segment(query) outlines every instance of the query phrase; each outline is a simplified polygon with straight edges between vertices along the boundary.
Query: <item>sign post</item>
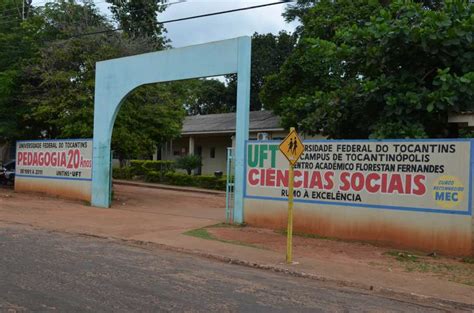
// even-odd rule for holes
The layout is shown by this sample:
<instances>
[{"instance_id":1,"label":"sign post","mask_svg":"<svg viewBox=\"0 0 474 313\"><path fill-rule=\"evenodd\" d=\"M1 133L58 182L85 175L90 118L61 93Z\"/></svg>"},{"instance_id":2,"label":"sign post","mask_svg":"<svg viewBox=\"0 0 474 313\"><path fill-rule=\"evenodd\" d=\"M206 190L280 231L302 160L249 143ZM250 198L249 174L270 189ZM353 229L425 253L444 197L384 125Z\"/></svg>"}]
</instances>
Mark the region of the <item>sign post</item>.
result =
<instances>
[{"instance_id":1,"label":"sign post","mask_svg":"<svg viewBox=\"0 0 474 313\"><path fill-rule=\"evenodd\" d=\"M294 183L294 166L301 156L304 151L304 146L295 129L296 128L291 127L289 133L279 146L279 149L282 153L289 161L288 184L288 214L287 237L287 242L286 263L292 263L292 245L293 223L293 215Z\"/></svg>"}]
</instances>

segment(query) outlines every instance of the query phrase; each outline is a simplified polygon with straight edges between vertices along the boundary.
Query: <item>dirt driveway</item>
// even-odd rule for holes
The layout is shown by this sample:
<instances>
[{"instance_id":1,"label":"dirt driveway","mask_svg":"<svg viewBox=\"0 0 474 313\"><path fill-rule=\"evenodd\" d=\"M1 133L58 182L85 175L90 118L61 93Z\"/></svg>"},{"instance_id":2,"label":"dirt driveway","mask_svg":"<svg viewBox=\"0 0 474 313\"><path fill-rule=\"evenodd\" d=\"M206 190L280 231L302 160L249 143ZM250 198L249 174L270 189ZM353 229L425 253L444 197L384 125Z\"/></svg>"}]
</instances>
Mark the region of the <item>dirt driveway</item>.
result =
<instances>
[{"instance_id":1,"label":"dirt driveway","mask_svg":"<svg viewBox=\"0 0 474 313\"><path fill-rule=\"evenodd\" d=\"M143 237L152 238L156 236L162 238L167 237L172 238L189 229L215 224L223 221L225 217L225 196L145 188L130 186L114 185L114 201L111 209L94 208L81 202L48 197L38 194L32 194L16 193L9 189L0 189L0 221L21 223L51 229L88 233L132 239L139 239Z\"/></svg>"}]
</instances>

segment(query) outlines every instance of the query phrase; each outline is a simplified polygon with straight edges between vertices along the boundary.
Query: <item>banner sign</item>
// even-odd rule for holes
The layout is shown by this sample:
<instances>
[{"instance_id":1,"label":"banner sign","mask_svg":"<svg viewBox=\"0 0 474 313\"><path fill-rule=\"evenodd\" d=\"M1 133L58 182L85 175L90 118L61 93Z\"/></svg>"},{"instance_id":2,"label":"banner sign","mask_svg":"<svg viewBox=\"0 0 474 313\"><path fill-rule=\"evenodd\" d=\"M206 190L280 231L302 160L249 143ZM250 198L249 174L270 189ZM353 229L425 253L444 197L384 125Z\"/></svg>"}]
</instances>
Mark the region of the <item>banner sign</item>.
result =
<instances>
[{"instance_id":1,"label":"banner sign","mask_svg":"<svg viewBox=\"0 0 474 313\"><path fill-rule=\"evenodd\" d=\"M360 140L336 140L304 141L304 154L295 165L295 187L294 194L295 202L301 202L331 205L374 208L471 215L471 140L447 140L392 140L382 141ZM247 146L246 161L246 182L244 188L244 197L253 199L287 201L288 191L288 162L279 149L279 141L248 141Z\"/></svg>"},{"instance_id":2,"label":"banner sign","mask_svg":"<svg viewBox=\"0 0 474 313\"><path fill-rule=\"evenodd\" d=\"M59 140L25 141L18 141L16 148L16 177L31 177L57 179L78 180L86 180L90 181L92 178L92 154L93 148L92 139L64 139Z\"/></svg>"}]
</instances>

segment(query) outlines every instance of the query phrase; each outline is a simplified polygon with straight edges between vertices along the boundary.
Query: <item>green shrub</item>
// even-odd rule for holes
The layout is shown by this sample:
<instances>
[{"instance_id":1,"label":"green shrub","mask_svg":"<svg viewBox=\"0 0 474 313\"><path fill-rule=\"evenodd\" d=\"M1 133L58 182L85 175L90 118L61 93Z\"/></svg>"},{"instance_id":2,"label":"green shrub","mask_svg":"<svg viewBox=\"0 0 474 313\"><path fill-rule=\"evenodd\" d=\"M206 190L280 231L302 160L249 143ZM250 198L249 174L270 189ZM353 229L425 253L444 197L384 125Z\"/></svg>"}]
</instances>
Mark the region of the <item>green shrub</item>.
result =
<instances>
[{"instance_id":1,"label":"green shrub","mask_svg":"<svg viewBox=\"0 0 474 313\"><path fill-rule=\"evenodd\" d=\"M225 190L226 181L225 178L220 178L213 176L195 176L194 178L198 187L209 189L224 190Z\"/></svg>"},{"instance_id":2,"label":"green shrub","mask_svg":"<svg viewBox=\"0 0 474 313\"><path fill-rule=\"evenodd\" d=\"M216 184L216 188L214 189L219 190L225 191L226 189L227 182L226 177L222 177L218 179Z\"/></svg>"},{"instance_id":3,"label":"green shrub","mask_svg":"<svg viewBox=\"0 0 474 313\"><path fill-rule=\"evenodd\" d=\"M145 176L145 181L153 183L159 183L163 182L163 177L160 172L156 171L149 171Z\"/></svg>"},{"instance_id":4,"label":"green shrub","mask_svg":"<svg viewBox=\"0 0 474 313\"><path fill-rule=\"evenodd\" d=\"M193 176L188 174L180 173L174 171L174 161L157 161L133 160L130 167L118 168L113 168L113 178L118 179L131 179L135 176L141 176L145 181L153 183L163 183L171 185L196 187L208 189L222 190L226 190L226 177L216 177L212 175Z\"/></svg>"},{"instance_id":5,"label":"green shrub","mask_svg":"<svg viewBox=\"0 0 474 313\"><path fill-rule=\"evenodd\" d=\"M130 162L130 166L132 174L135 176L143 176L146 174L146 170L143 166L145 160L131 160Z\"/></svg>"},{"instance_id":6,"label":"green shrub","mask_svg":"<svg viewBox=\"0 0 474 313\"><path fill-rule=\"evenodd\" d=\"M122 168L113 168L112 175L113 178L116 179L132 179L133 175L130 167L126 167Z\"/></svg>"},{"instance_id":7,"label":"green shrub","mask_svg":"<svg viewBox=\"0 0 474 313\"><path fill-rule=\"evenodd\" d=\"M160 172L164 174L168 172L174 171L175 167L175 162L173 161L155 161L147 160L143 162L142 167L147 171L153 171Z\"/></svg>"},{"instance_id":8,"label":"green shrub","mask_svg":"<svg viewBox=\"0 0 474 313\"><path fill-rule=\"evenodd\" d=\"M191 175L192 170L197 168L202 165L202 161L200 157L196 155L185 155L187 156L180 157L176 162L176 167L182 169L186 170L188 175Z\"/></svg>"},{"instance_id":9,"label":"green shrub","mask_svg":"<svg viewBox=\"0 0 474 313\"><path fill-rule=\"evenodd\" d=\"M170 173L165 174L165 179L163 182L171 185L182 186L187 186L203 188L207 189L224 190L226 189L226 178L224 177L219 178L214 176L210 176L205 175L201 176L195 176L179 173L170 172Z\"/></svg>"},{"instance_id":10,"label":"green shrub","mask_svg":"<svg viewBox=\"0 0 474 313\"><path fill-rule=\"evenodd\" d=\"M165 174L165 182L172 185L183 186L195 186L194 183L195 180L193 179L194 177L190 175L179 173L170 172Z\"/></svg>"},{"instance_id":11,"label":"green shrub","mask_svg":"<svg viewBox=\"0 0 474 313\"><path fill-rule=\"evenodd\" d=\"M175 161L167 161L137 160L133 160L129 162L133 176L147 176L151 171L160 173L162 180L164 177L165 173L174 171L175 167Z\"/></svg>"}]
</instances>

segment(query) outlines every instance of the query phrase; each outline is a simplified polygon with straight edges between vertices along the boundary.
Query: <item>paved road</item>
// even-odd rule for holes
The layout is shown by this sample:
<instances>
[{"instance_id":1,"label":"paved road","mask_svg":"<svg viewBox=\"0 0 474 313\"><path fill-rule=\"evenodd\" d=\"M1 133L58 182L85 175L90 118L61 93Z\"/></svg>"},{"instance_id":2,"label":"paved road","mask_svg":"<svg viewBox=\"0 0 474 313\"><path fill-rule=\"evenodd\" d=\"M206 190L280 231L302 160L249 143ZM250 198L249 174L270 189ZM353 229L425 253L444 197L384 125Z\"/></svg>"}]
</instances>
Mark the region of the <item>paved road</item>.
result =
<instances>
[{"instance_id":1,"label":"paved road","mask_svg":"<svg viewBox=\"0 0 474 313\"><path fill-rule=\"evenodd\" d=\"M1 226L0 231L0 312L48 311L63 312L158 312L162 311L187 312L350 312L375 311L412 312L439 311L434 307L386 298L347 289L331 287L324 283L275 273L227 264L165 250L147 250L101 239L48 232L20 226Z\"/></svg>"}]
</instances>

